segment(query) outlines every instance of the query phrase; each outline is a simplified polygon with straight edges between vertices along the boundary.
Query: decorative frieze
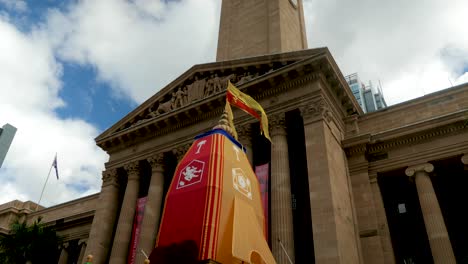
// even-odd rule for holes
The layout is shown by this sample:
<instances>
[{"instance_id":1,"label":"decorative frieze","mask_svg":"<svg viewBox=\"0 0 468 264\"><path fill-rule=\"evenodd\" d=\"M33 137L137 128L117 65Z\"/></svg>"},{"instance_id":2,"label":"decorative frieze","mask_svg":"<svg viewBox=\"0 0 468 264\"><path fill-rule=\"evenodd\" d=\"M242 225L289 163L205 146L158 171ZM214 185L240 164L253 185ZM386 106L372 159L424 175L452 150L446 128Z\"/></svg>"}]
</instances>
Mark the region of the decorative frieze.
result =
<instances>
[{"instance_id":1,"label":"decorative frieze","mask_svg":"<svg viewBox=\"0 0 468 264\"><path fill-rule=\"evenodd\" d=\"M121 128L119 130L136 125L146 120L166 114L190 104L204 99L220 93L226 90L228 81L229 81L238 87L254 79L274 71L274 68L269 67L262 70L259 70L254 72L246 71L241 74L233 73L221 75L217 73L207 75L207 73L195 73L193 76L193 80L175 87L164 95L156 102L150 106L144 114L137 117L132 121Z\"/></svg>"}]
</instances>

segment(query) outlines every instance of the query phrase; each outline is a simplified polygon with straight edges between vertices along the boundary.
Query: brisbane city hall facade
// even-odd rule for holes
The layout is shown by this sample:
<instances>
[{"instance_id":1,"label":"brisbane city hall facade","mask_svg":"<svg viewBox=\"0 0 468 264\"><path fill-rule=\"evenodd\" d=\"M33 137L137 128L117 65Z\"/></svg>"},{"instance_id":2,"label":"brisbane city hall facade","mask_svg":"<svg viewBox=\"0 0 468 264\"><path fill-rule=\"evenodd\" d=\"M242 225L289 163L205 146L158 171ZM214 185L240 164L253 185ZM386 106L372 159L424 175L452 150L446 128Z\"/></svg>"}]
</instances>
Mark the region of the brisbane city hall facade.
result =
<instances>
[{"instance_id":1,"label":"brisbane city hall facade","mask_svg":"<svg viewBox=\"0 0 468 264\"><path fill-rule=\"evenodd\" d=\"M154 246L165 196L177 163L184 155L196 135L207 131L216 125L224 109L226 84L228 80L258 101L268 114L272 144L260 135L258 121L235 109L235 122L241 143L246 147L249 160L253 166L269 164L269 244L276 260L280 264L299 263L467 263L468 257L468 218L461 206L468 198L465 188L468 184L468 83L367 114L363 113L332 56L327 48L307 49L302 0L223 0L216 62L195 65L96 138L96 144L110 155L102 175L102 188L100 193L37 211L35 203L15 201L0 205L0 233L7 233L10 221L15 217L32 221L41 215L44 222L55 227L64 242L57 253L58 263L83 263L89 254L93 254L93 263L126 263L129 249L137 199L147 197L138 246L149 253ZM136 263L143 263L144 257L139 252Z\"/></svg>"}]
</instances>

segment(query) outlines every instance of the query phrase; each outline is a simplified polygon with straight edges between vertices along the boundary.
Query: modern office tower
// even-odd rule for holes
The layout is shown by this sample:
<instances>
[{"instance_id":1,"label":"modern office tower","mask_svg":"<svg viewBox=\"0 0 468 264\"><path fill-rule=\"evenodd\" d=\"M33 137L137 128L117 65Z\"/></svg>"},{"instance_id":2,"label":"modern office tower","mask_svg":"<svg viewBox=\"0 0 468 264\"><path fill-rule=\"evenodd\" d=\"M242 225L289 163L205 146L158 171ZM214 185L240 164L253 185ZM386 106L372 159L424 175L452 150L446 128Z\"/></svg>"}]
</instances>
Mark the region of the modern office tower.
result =
<instances>
[{"instance_id":1,"label":"modern office tower","mask_svg":"<svg viewBox=\"0 0 468 264\"><path fill-rule=\"evenodd\" d=\"M375 88L370 80L369 85L365 85L361 82L357 73L352 74L345 77L345 78L352 91L354 96L365 113L377 111L378 110L387 107L387 105L383 95L382 89L380 84Z\"/></svg>"},{"instance_id":2,"label":"modern office tower","mask_svg":"<svg viewBox=\"0 0 468 264\"><path fill-rule=\"evenodd\" d=\"M2 165L13 139L17 130L16 128L9 124L5 124L1 129L0 127L0 169Z\"/></svg>"}]
</instances>

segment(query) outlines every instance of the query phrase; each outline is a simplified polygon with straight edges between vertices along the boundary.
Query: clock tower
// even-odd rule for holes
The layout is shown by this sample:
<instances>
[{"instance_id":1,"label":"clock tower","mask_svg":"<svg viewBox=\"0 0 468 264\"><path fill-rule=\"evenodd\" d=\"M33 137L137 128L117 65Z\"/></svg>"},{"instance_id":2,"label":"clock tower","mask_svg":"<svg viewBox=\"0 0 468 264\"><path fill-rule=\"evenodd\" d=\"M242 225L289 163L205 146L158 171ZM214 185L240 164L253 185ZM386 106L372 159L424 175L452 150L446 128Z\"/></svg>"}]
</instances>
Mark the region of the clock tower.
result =
<instances>
[{"instance_id":1,"label":"clock tower","mask_svg":"<svg viewBox=\"0 0 468 264\"><path fill-rule=\"evenodd\" d=\"M221 61L253 56L262 55L307 49L307 41L305 31L303 6L301 0L222 0L221 14L217 54L217 61Z\"/></svg>"}]
</instances>

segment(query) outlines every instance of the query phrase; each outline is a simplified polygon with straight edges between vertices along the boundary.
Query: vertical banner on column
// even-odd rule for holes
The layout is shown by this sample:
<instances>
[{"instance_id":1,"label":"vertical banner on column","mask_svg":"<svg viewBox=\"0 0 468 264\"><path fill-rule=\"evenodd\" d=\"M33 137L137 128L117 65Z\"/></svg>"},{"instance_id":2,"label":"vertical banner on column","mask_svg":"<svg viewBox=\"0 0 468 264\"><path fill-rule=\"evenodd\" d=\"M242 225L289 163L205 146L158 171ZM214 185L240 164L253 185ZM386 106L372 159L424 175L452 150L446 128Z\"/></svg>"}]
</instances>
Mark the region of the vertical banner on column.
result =
<instances>
[{"instance_id":1,"label":"vertical banner on column","mask_svg":"<svg viewBox=\"0 0 468 264\"><path fill-rule=\"evenodd\" d=\"M132 264L134 264L137 252L138 242L140 234L142 221L143 220L144 210L147 199L147 197L142 197L144 198L140 198L137 200L137 204L133 226L132 235L128 257L128 259L127 263Z\"/></svg>"},{"instance_id":2,"label":"vertical banner on column","mask_svg":"<svg viewBox=\"0 0 468 264\"><path fill-rule=\"evenodd\" d=\"M258 165L260 166L255 166L255 173L258 179L260 186L260 190L262 199L262 203L264 211L265 223L265 236L268 240L269 213L268 215L269 209L268 203L269 204L268 198L269 194L268 190L269 182L269 164L267 163L268 164Z\"/></svg>"}]
</instances>

